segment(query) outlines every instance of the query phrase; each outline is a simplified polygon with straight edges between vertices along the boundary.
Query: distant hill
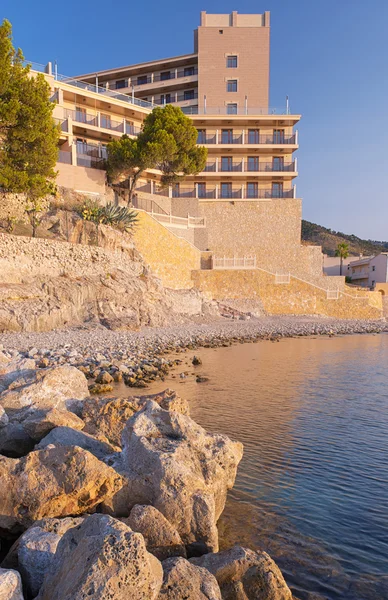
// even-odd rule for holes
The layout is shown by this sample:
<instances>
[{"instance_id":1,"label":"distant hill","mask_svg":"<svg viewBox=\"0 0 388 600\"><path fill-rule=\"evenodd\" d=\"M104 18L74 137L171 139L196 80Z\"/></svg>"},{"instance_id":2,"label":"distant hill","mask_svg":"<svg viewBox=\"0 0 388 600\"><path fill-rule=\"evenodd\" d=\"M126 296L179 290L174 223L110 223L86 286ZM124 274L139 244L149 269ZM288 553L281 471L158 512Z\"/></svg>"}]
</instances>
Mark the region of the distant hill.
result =
<instances>
[{"instance_id":1,"label":"distant hill","mask_svg":"<svg viewBox=\"0 0 388 600\"><path fill-rule=\"evenodd\" d=\"M302 220L302 242L314 245L321 245L324 253L330 256L334 256L338 244L345 241L349 246L349 254L353 256L376 254L382 252L388 252L388 242L369 240L365 240L353 235L349 235L326 228L317 224Z\"/></svg>"}]
</instances>

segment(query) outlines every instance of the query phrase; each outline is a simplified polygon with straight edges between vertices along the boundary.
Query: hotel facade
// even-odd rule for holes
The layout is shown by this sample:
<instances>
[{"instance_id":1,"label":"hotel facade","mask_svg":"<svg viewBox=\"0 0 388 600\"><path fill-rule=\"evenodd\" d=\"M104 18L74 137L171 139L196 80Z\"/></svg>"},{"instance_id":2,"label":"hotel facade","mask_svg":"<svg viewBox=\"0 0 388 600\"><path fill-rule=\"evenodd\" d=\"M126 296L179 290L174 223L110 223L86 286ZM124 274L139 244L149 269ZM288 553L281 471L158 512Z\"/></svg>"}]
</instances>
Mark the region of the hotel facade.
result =
<instances>
[{"instance_id":1,"label":"hotel facade","mask_svg":"<svg viewBox=\"0 0 388 600\"><path fill-rule=\"evenodd\" d=\"M208 147L208 159L204 171L168 188L160 187L160 173L150 170L139 183L135 207L151 213L179 236L184 238L204 253L202 264L206 267L206 251L213 266L219 258L237 260L236 264L255 265L271 273L294 274L316 283L322 279L322 255L319 247L301 245L302 203L296 192L298 134L296 127L301 115L290 113L288 106L276 111L269 106L270 14L208 14L202 11L199 25L194 34L194 52L190 54L69 77L60 76L50 63L43 69L51 86L55 117L61 127L57 184L84 193L112 197L112 192L106 184L104 161L108 142L123 135L136 136L141 130L143 121L153 108L171 103L181 108L191 119L198 131L198 144ZM330 286L338 285L331 277Z\"/></svg>"}]
</instances>

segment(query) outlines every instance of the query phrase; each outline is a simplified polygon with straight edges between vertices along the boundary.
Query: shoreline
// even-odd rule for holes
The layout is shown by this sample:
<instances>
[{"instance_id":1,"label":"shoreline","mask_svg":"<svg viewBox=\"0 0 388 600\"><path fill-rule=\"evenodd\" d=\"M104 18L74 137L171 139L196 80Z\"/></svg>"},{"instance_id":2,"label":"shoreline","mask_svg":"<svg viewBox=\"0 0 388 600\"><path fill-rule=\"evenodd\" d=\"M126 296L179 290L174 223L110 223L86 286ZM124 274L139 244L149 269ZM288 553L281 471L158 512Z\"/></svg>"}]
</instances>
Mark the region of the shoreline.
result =
<instances>
[{"instance_id":1,"label":"shoreline","mask_svg":"<svg viewBox=\"0 0 388 600\"><path fill-rule=\"evenodd\" d=\"M0 351L10 358L30 358L35 360L38 367L51 367L66 364L77 367L87 376L91 384L95 381L100 384L108 385L114 381L123 381L130 388L145 388L150 383L158 379L164 380L169 370L180 362L175 354L201 348L211 348L224 347L240 343L257 343L261 341L278 341L284 338L369 334L388 332L388 323L384 321L373 321L326 319L311 317L266 317L260 319L221 321L203 324L194 323L160 328L144 328L137 332L121 331L110 331L103 327L80 327L48 332L16 333L0 334ZM109 372L108 381L101 381L97 378L105 370ZM95 389L94 393L103 393L113 390L105 388Z\"/></svg>"}]
</instances>

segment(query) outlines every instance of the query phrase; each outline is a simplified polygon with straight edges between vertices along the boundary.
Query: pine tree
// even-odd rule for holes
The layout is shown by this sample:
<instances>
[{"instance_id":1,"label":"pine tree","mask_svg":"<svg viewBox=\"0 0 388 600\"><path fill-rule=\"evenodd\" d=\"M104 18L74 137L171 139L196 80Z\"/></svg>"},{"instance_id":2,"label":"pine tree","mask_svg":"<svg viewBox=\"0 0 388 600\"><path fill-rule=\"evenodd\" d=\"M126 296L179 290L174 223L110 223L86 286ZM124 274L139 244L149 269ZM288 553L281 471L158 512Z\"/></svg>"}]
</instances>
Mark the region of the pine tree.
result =
<instances>
[{"instance_id":1,"label":"pine tree","mask_svg":"<svg viewBox=\"0 0 388 600\"><path fill-rule=\"evenodd\" d=\"M38 221L38 214L41 210L43 197L54 191L56 173L54 169L57 160L59 131L52 116L54 106L50 99L50 88L42 74L32 75L29 66L24 66L22 51L13 49L12 40L12 27L6 19L0 27L0 188L7 192L25 193L27 200L26 211L30 218L34 237Z\"/></svg>"},{"instance_id":2,"label":"pine tree","mask_svg":"<svg viewBox=\"0 0 388 600\"><path fill-rule=\"evenodd\" d=\"M136 139L132 139L125 135L119 140L112 141L108 145L107 171L109 179L114 183L118 181L128 181L129 203L131 202L138 181L146 169L157 169L161 171L161 183L167 185L178 181L187 175L200 173L205 167L207 155L207 148L196 146L197 136L197 131L191 121L182 111L179 107L168 105L163 108L156 107L145 119L143 129Z\"/></svg>"}]
</instances>

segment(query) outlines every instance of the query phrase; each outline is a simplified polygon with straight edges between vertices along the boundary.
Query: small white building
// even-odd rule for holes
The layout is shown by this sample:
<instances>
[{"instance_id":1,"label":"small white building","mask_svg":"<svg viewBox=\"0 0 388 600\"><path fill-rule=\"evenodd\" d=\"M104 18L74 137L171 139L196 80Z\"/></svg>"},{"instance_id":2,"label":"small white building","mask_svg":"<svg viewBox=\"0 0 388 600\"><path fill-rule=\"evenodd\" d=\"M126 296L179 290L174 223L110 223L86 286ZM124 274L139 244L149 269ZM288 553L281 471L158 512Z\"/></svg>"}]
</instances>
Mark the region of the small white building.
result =
<instances>
[{"instance_id":1,"label":"small white building","mask_svg":"<svg viewBox=\"0 0 388 600\"><path fill-rule=\"evenodd\" d=\"M349 276L348 268L348 264L355 258L353 257L349 257L343 260L342 274L340 271L341 270L340 261L340 257L332 257L324 254L323 263L323 269L324 273L328 276Z\"/></svg>"},{"instance_id":2,"label":"small white building","mask_svg":"<svg viewBox=\"0 0 388 600\"><path fill-rule=\"evenodd\" d=\"M367 257L363 257L357 260L349 262L347 275L351 278L353 284L374 289L378 283L388 283L388 251L375 256Z\"/></svg>"}]
</instances>

